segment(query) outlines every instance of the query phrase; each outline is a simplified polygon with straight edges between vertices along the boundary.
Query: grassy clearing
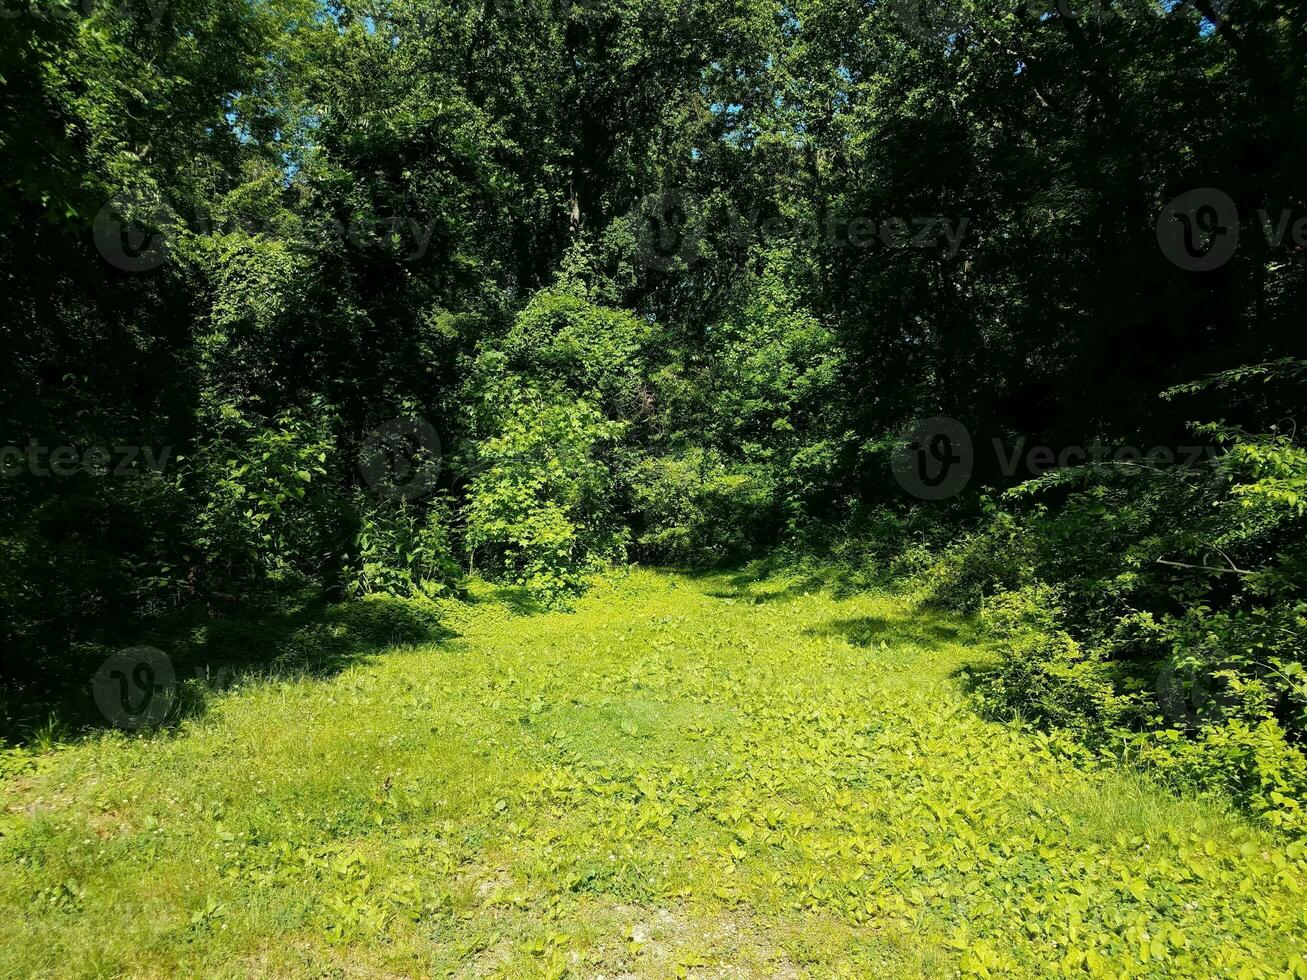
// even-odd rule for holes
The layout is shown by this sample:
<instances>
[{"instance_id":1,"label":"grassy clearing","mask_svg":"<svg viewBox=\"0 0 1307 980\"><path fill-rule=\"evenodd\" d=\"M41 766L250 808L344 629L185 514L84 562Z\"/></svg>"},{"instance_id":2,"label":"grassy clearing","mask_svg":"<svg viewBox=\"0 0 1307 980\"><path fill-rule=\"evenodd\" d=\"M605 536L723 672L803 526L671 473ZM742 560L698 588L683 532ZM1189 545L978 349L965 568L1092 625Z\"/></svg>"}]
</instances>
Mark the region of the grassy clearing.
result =
<instances>
[{"instance_id":1,"label":"grassy clearing","mask_svg":"<svg viewBox=\"0 0 1307 980\"><path fill-rule=\"evenodd\" d=\"M981 655L966 623L920 610L901 598L812 591L800 580L721 575L698 578L642 570L602 581L572 614L524 615L492 597L449 612L453 640L378 654L331 677L242 685L174 732L142 738L108 735L50 752L6 780L0 894L0 973L7 975L336 975L937 976L950 973L1305 977L1307 849L1270 838L1211 802L1173 798L1120 771L1095 770L1032 735L981 720L967 708L956 673Z\"/></svg>"}]
</instances>

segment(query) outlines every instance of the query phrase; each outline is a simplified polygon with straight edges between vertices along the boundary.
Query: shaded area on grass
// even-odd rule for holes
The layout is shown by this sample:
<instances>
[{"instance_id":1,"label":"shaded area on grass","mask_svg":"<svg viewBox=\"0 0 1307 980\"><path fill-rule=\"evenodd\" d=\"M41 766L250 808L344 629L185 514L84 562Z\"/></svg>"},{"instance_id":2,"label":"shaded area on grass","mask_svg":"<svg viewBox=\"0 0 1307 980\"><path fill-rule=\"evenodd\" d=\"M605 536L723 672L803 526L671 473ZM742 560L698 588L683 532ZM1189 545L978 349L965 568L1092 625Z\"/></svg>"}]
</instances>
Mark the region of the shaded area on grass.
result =
<instances>
[{"instance_id":1,"label":"shaded area on grass","mask_svg":"<svg viewBox=\"0 0 1307 980\"><path fill-rule=\"evenodd\" d=\"M756 605L795 600L819 592L828 592L835 598L844 599L867 591L866 573L857 569L835 565L812 567L802 564L796 565L781 555L733 568L679 573L709 583L704 593L718 599ZM805 635L842 637L857 647L908 642L924 646L942 643L979 643L980 639L975 626L969 619L935 607L929 603L910 603L911 614L859 616L835 620L805 630Z\"/></svg>"},{"instance_id":2,"label":"shaded area on grass","mask_svg":"<svg viewBox=\"0 0 1307 980\"><path fill-rule=\"evenodd\" d=\"M926 645L970 639L970 630L963 624L948 623L922 617L905 617L863 616L833 621L806 631L809 635L842 636L854 646L865 647L880 643L900 643L907 642Z\"/></svg>"},{"instance_id":3,"label":"shaded area on grass","mask_svg":"<svg viewBox=\"0 0 1307 980\"><path fill-rule=\"evenodd\" d=\"M665 569L708 584L707 594L717 598L727 598L759 604L795 598L821 591L828 591L836 598L844 599L870 591L900 592L905 578L894 573L889 564L872 561L845 561L815 552L798 555L783 549L743 564L721 564L699 569Z\"/></svg>"},{"instance_id":4,"label":"shaded area on grass","mask_svg":"<svg viewBox=\"0 0 1307 980\"><path fill-rule=\"evenodd\" d=\"M256 679L313 677L325 679L382 650L402 644L439 642L456 635L442 623L437 605L379 595L339 604L319 594L301 593L267 605L248 607L234 615L215 615L200 606L189 607L133 633L120 629L110 642L84 643L62 655L24 664L6 663L0 689L0 741L46 747L55 742L77 740L114 724L104 708L105 701L119 696L115 684L122 684L125 701L149 697L131 689L136 680L129 676L106 677L101 665L124 650L155 649L150 670L172 676L160 685L161 717L151 717L149 727L171 727L203 713L212 698L233 686Z\"/></svg>"},{"instance_id":5,"label":"shaded area on grass","mask_svg":"<svg viewBox=\"0 0 1307 980\"><path fill-rule=\"evenodd\" d=\"M483 582L480 589L475 589L465 594L464 598L472 605L489 602L501 605L516 616L532 616L550 611L550 606L524 586L498 585Z\"/></svg>"},{"instance_id":6,"label":"shaded area on grass","mask_svg":"<svg viewBox=\"0 0 1307 980\"><path fill-rule=\"evenodd\" d=\"M745 566L721 567L676 571L690 579L711 584L704 593L714 598L761 604L791 599L826 589L839 592L840 572L830 568L809 568L797 567L786 557L770 557L750 562Z\"/></svg>"}]
</instances>

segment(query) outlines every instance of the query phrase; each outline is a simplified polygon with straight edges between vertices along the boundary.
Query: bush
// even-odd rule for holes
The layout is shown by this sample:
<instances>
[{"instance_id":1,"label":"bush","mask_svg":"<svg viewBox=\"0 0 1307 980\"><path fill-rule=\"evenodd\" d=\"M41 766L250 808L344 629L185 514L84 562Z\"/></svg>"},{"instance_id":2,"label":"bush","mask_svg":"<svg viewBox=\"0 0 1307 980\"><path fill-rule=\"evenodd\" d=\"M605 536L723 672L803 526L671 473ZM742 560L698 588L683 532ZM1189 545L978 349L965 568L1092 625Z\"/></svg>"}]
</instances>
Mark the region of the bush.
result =
<instances>
[{"instance_id":1,"label":"bush","mask_svg":"<svg viewBox=\"0 0 1307 980\"><path fill-rule=\"evenodd\" d=\"M356 540L358 551L351 587L353 595L387 594L399 596L434 595L454 587L461 575L449 531L450 506L444 498L415 504L399 498L379 501L360 500L356 505L360 516L360 528Z\"/></svg>"},{"instance_id":2,"label":"bush","mask_svg":"<svg viewBox=\"0 0 1307 980\"><path fill-rule=\"evenodd\" d=\"M1280 826L1302 829L1307 786L1307 585L1307 501L1300 491L1307 477L1307 456L1291 439L1276 433L1256 436L1224 425L1195 427L1225 449L1199 464L1164 469L1102 466L1058 471L1013 490L985 527L959 541L926 574L931 600L961 611L976 611L998 641L1000 666L980 679L977 692L988 710L1072 731L1094 746L1110 749L1186 783L1221 788Z\"/></svg>"},{"instance_id":3,"label":"bush","mask_svg":"<svg viewBox=\"0 0 1307 980\"><path fill-rule=\"evenodd\" d=\"M705 567L739 553L747 542L757 539L763 526L780 524L775 483L768 468L728 466L722 455L700 447L674 456L643 458L632 469L628 477L631 486L634 516L641 556L654 560Z\"/></svg>"},{"instance_id":4,"label":"bush","mask_svg":"<svg viewBox=\"0 0 1307 980\"><path fill-rule=\"evenodd\" d=\"M329 458L335 455L335 443L324 412L288 411L268 424L231 413L224 435L198 450L185 475L186 484L195 488L199 501L193 533L196 565L192 575L203 594L226 600L242 599L272 577L330 581L344 565L342 544L351 510L338 482L327 479Z\"/></svg>"},{"instance_id":5,"label":"bush","mask_svg":"<svg viewBox=\"0 0 1307 980\"><path fill-rule=\"evenodd\" d=\"M1019 589L1033 582L1034 541L1011 513L999 512L992 517L987 527L977 533L962 536L954 545L946 549L936 564L928 571L925 580L931 603L940 607L966 613L977 612L986 596Z\"/></svg>"},{"instance_id":6,"label":"bush","mask_svg":"<svg viewBox=\"0 0 1307 980\"><path fill-rule=\"evenodd\" d=\"M484 566L552 603L578 588L586 571L624 556L628 533L617 512L614 471L605 457L623 431L623 424L607 420L593 403L558 390L546 392L513 384L486 396L485 416L493 419L492 433L475 446L475 474L470 487L466 511L466 542L474 557L480 549Z\"/></svg>"},{"instance_id":7,"label":"bush","mask_svg":"<svg viewBox=\"0 0 1307 980\"><path fill-rule=\"evenodd\" d=\"M1052 727L1071 731L1091 745L1102 744L1113 727L1119 723L1126 710L1125 702L1116 692L1112 671L1095 651L1087 651L1063 631L1022 631L1000 642L1001 663L996 670L982 675L979 689L982 704L994 715L1030 718Z\"/></svg>"}]
</instances>

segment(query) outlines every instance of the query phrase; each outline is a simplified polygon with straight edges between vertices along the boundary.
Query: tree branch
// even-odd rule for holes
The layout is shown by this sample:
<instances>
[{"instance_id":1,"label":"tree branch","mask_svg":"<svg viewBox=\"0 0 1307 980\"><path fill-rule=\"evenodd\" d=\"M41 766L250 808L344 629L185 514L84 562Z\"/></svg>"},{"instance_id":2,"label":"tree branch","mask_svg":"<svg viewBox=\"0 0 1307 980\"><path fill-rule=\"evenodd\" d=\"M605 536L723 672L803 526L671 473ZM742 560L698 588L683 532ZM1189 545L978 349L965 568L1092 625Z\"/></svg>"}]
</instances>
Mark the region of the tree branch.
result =
<instances>
[{"instance_id":1,"label":"tree branch","mask_svg":"<svg viewBox=\"0 0 1307 980\"><path fill-rule=\"evenodd\" d=\"M1194 570L1200 570L1220 574L1231 574L1246 575L1253 574L1253 570L1246 570L1234 567L1227 568L1179 562L1157 558L1155 564L1172 567Z\"/></svg>"}]
</instances>

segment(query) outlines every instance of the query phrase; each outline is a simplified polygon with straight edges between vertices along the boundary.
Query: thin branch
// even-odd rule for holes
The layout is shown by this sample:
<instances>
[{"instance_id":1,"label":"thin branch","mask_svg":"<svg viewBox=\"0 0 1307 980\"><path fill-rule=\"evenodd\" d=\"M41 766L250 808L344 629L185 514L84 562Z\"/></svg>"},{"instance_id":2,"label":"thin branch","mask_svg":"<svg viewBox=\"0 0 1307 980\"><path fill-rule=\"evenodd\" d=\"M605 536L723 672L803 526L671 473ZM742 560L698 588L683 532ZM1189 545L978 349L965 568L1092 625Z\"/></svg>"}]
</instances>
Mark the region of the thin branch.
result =
<instances>
[{"instance_id":1,"label":"thin branch","mask_svg":"<svg viewBox=\"0 0 1307 980\"><path fill-rule=\"evenodd\" d=\"M1217 552L1221 557L1225 559L1228 568L1233 571L1240 571L1236 564L1224 550L1210 542L1203 542L1211 549ZM1206 559L1206 555L1203 557Z\"/></svg>"},{"instance_id":2,"label":"thin branch","mask_svg":"<svg viewBox=\"0 0 1307 980\"><path fill-rule=\"evenodd\" d=\"M1246 575L1253 574L1253 570L1246 570L1234 567L1227 568L1171 561L1160 558L1156 560L1156 564L1172 567L1195 570L1200 570L1220 574L1231 574Z\"/></svg>"}]
</instances>

